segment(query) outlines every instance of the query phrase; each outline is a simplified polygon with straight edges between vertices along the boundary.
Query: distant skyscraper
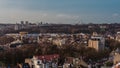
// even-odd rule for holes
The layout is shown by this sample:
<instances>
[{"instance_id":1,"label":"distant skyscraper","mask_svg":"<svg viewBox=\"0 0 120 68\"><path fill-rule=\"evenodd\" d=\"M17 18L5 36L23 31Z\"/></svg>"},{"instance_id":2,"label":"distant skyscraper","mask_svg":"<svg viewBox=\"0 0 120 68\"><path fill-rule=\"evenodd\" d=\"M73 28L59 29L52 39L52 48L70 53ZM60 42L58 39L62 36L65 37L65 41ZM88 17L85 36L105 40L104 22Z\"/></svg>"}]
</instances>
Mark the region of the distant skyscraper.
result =
<instances>
[{"instance_id":1,"label":"distant skyscraper","mask_svg":"<svg viewBox=\"0 0 120 68\"><path fill-rule=\"evenodd\" d=\"M25 24L28 25L30 23L27 21L25 21Z\"/></svg>"},{"instance_id":2,"label":"distant skyscraper","mask_svg":"<svg viewBox=\"0 0 120 68\"><path fill-rule=\"evenodd\" d=\"M22 26L24 23L24 21L21 21Z\"/></svg>"}]
</instances>

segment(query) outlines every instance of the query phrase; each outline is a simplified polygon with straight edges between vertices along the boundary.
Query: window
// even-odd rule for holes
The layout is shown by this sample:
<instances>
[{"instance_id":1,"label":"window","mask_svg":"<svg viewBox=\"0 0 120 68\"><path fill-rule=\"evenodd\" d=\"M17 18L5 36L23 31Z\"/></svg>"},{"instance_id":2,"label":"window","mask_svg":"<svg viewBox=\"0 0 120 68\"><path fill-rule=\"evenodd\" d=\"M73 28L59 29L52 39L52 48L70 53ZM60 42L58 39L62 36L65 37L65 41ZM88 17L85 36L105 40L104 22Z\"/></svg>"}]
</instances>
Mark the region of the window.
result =
<instances>
[{"instance_id":1,"label":"window","mask_svg":"<svg viewBox=\"0 0 120 68\"><path fill-rule=\"evenodd\" d=\"M38 61L37 64L40 64L40 61Z\"/></svg>"}]
</instances>

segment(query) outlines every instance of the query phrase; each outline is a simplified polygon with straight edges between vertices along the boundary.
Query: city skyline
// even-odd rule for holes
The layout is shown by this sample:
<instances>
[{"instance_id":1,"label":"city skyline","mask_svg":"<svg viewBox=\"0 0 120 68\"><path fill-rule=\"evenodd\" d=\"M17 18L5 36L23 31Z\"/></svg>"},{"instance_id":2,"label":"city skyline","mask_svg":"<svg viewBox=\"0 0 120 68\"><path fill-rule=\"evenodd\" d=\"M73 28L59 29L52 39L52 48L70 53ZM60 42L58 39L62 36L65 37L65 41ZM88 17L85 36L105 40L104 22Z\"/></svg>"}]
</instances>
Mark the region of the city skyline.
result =
<instances>
[{"instance_id":1,"label":"city skyline","mask_svg":"<svg viewBox=\"0 0 120 68\"><path fill-rule=\"evenodd\" d=\"M44 21L42 22L55 23L60 23L64 24L65 23L69 24L84 23L116 23L120 23L120 7L119 9L120 3L119 5L120 1L118 0L89 0L91 1L83 0L0 0L0 23L14 23L18 22L22 20L24 21L37 22Z\"/></svg>"}]
</instances>

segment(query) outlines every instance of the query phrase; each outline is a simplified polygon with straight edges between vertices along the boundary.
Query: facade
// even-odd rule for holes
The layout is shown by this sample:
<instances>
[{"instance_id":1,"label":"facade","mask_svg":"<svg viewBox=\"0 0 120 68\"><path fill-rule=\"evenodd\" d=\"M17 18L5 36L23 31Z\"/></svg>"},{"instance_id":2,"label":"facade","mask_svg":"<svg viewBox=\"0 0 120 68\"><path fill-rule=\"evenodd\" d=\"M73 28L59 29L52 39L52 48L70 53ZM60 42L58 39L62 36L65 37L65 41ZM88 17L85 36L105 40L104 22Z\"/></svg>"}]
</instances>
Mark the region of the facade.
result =
<instances>
[{"instance_id":1,"label":"facade","mask_svg":"<svg viewBox=\"0 0 120 68\"><path fill-rule=\"evenodd\" d=\"M94 48L98 51L104 50L105 46L105 39L101 36L92 36L90 40L89 38L88 45L88 47Z\"/></svg>"},{"instance_id":2,"label":"facade","mask_svg":"<svg viewBox=\"0 0 120 68\"><path fill-rule=\"evenodd\" d=\"M113 59L114 57L113 62L115 64L116 64L120 62L120 50L117 48L114 53Z\"/></svg>"},{"instance_id":3,"label":"facade","mask_svg":"<svg viewBox=\"0 0 120 68\"><path fill-rule=\"evenodd\" d=\"M120 63L120 53L116 53L114 56L114 64L118 63L119 61Z\"/></svg>"},{"instance_id":4,"label":"facade","mask_svg":"<svg viewBox=\"0 0 120 68\"><path fill-rule=\"evenodd\" d=\"M116 39L116 40L120 42L120 32L117 32Z\"/></svg>"}]
</instances>

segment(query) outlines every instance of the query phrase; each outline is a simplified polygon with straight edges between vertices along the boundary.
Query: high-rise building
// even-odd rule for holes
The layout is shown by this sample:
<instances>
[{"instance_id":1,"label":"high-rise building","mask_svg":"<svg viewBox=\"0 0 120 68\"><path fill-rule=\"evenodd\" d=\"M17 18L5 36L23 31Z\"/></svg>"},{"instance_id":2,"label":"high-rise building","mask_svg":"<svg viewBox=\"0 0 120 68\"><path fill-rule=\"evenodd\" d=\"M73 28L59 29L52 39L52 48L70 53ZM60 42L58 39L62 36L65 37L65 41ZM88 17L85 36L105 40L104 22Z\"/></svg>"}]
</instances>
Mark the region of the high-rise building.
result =
<instances>
[{"instance_id":1,"label":"high-rise building","mask_svg":"<svg viewBox=\"0 0 120 68\"><path fill-rule=\"evenodd\" d=\"M104 50L105 46L105 41L104 37L100 36L92 36L90 40L89 38L88 44L88 48L89 47L96 49L98 51Z\"/></svg>"}]
</instances>

